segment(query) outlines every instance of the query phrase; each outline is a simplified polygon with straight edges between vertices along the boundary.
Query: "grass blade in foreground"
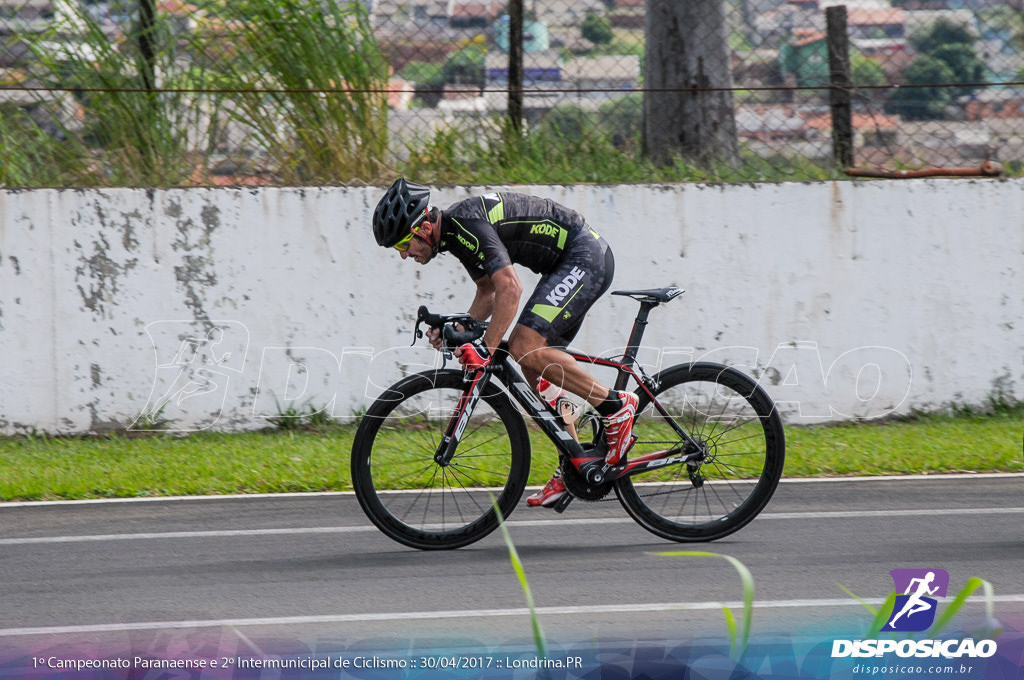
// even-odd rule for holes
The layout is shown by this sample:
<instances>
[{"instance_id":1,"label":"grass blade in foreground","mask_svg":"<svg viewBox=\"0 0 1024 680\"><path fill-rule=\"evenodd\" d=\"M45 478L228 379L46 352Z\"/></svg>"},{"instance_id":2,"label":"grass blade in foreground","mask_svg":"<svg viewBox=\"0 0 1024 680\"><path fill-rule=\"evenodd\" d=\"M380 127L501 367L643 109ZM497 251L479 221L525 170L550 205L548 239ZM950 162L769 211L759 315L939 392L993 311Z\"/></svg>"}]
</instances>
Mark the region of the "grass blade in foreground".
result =
<instances>
[{"instance_id":1,"label":"grass blade in foreground","mask_svg":"<svg viewBox=\"0 0 1024 680\"><path fill-rule=\"evenodd\" d=\"M743 588L743 622L741 630L737 630L736 620L731 611L728 607L722 607L730 637L730 653L737 662L745 653L749 638L752 621L752 608L754 593L754 583L752 575L747 567L739 560L731 556L710 552L694 551L656 553L661 556L682 556L715 557L727 560L739 574Z\"/></svg>"},{"instance_id":2,"label":"grass blade in foreground","mask_svg":"<svg viewBox=\"0 0 1024 680\"><path fill-rule=\"evenodd\" d=\"M534 641L540 658L546 658L546 644L534 603L528 581L523 566L507 528L504 518L498 505L492 498L492 503L500 521L499 525L505 542L507 546L514 570L524 592L530 614Z\"/></svg>"},{"instance_id":3,"label":"grass blade in foreground","mask_svg":"<svg viewBox=\"0 0 1024 680\"><path fill-rule=\"evenodd\" d=\"M864 600L841 584L837 584L839 588L861 604L873 614L873 619L866 637L870 638L875 637L887 621L889 612L891 612L895 603L896 593L892 592L879 609L877 610Z\"/></svg>"},{"instance_id":4,"label":"grass blade in foreground","mask_svg":"<svg viewBox=\"0 0 1024 680\"><path fill-rule=\"evenodd\" d=\"M944 608L927 633L928 637L934 637L945 628L966 602L967 598L981 586L985 597L986 623L993 637L997 637L1002 631L1002 626L994 616L993 588L989 582L976 577L971 577L949 605Z\"/></svg>"}]
</instances>

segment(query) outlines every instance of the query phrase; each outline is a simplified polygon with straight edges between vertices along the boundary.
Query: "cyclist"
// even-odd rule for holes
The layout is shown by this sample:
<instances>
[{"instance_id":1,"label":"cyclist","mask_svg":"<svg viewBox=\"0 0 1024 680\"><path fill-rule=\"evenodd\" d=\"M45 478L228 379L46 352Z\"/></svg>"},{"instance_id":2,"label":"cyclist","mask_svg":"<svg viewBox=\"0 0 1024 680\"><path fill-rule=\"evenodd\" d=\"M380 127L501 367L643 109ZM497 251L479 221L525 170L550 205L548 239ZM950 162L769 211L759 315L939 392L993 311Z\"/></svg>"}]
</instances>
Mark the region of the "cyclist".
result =
<instances>
[{"instance_id":1,"label":"cyclist","mask_svg":"<svg viewBox=\"0 0 1024 680\"><path fill-rule=\"evenodd\" d=\"M391 185L375 208L372 223L375 238L379 246L398 249L403 260L409 258L424 266L440 252L452 253L463 265L477 286L468 314L477 320L491 319L483 338L463 345L454 351L461 364L471 371L486 366L510 327L508 350L532 385L543 378L581 397L594 406L604 421L609 464L619 463L631 443L631 430L638 402L634 393L611 391L586 372L564 349L574 338L587 311L609 286L615 269L611 249L577 212L548 199L512 192L494 192L459 201L443 211L431 205L429 188L400 178ZM552 507L567 491L558 469L542 490L527 498L528 506ZM513 264L523 265L542 276L517 320L516 316L523 289ZM439 332L435 329L428 334L434 348L442 346Z\"/></svg>"}]
</instances>

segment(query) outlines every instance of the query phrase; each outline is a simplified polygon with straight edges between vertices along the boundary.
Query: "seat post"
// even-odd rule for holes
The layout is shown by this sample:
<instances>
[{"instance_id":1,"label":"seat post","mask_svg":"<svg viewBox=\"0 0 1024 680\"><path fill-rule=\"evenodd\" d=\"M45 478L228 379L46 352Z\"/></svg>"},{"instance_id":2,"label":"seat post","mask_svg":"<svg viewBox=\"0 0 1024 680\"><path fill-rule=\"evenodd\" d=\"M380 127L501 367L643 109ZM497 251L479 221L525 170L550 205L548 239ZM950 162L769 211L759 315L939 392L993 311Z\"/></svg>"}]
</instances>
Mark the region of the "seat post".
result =
<instances>
[{"instance_id":1,"label":"seat post","mask_svg":"<svg viewBox=\"0 0 1024 680\"><path fill-rule=\"evenodd\" d=\"M660 304L657 300L641 299L639 303L640 307L635 318L622 362L628 365L634 364L645 331L649 314L652 309ZM620 368L615 384L615 390L623 390L628 383L629 374Z\"/></svg>"}]
</instances>

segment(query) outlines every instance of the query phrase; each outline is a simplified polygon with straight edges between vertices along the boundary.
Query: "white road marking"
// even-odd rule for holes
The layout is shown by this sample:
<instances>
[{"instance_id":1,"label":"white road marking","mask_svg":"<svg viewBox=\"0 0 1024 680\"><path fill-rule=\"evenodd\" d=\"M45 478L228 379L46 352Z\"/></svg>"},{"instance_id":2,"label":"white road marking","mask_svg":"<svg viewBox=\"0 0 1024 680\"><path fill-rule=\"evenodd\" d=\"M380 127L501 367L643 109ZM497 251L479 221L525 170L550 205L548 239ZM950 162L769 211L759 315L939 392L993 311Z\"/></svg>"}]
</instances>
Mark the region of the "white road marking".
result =
<instances>
[{"instance_id":1,"label":"white road marking","mask_svg":"<svg viewBox=\"0 0 1024 680\"><path fill-rule=\"evenodd\" d=\"M233 500L274 499L343 496L351 496L355 493L351 491L337 491L333 492L307 492L268 494L243 494L180 496L158 496L70 500L40 501L12 501L0 502L0 508L106 504L160 502L215 501ZM1024 473L960 473L952 474L846 477L800 478L782 478L781 484L868 482L887 481L939 481L953 479L961 479L1024 478ZM532 490L541 487L527 487Z\"/></svg>"},{"instance_id":2,"label":"white road marking","mask_svg":"<svg viewBox=\"0 0 1024 680\"><path fill-rule=\"evenodd\" d=\"M226 627L276 626L401 621L439 619L531 616L527 608L506 609L318 615L308 616L171 621L12 628L0 629L0 638L39 635L63 635L134 631ZM191 539L307 534L335 534L376 532L375 526L362 526L163 532L14 538L0 539L0 545L18 545L135 540ZM757 520L785 519L846 519L907 516L1003 515L1024 513L1024 507L1005 508L938 508L895 511L885 510L800 512L763 512ZM539 616L569 616L647 612L718 610L725 607L736 610L744 606L739 601L601 605L566 607L543 607L536 610ZM278 494L128 499L101 499L91 500L0 503L0 508L33 506L149 502L201 501L351 495L351 491L322 493ZM799 599L753 602L756 609L855 607L883 604L883 599L856 600L846 599ZM1024 474L960 475L897 477L877 477L783 480L783 483L930 480L957 478L970 479L1020 477ZM627 517L564 519L510 520L509 526L603 525L633 522ZM994 603L1024 603L1024 594L1006 594L992 597ZM985 599L977 595L968 601L981 604Z\"/></svg>"},{"instance_id":3,"label":"white road marking","mask_svg":"<svg viewBox=\"0 0 1024 680\"><path fill-rule=\"evenodd\" d=\"M10 538L0 539L0 546L78 543L112 541L193 539L311 534L346 534L378 531L373 525L359 526L311 527L193 531L157 532L115 534L76 535ZM1001 515L1024 514L1024 507L1005 508L942 508L898 510L825 511L815 512L761 512L756 521L778 519L790 520L809 519L831 519L886 518L914 516ZM508 527L541 527L625 524L634 522L630 517L598 517L594 518L569 518L522 520L509 520Z\"/></svg>"},{"instance_id":4,"label":"white road marking","mask_svg":"<svg viewBox=\"0 0 1024 680\"><path fill-rule=\"evenodd\" d=\"M456 619L531 616L529 608L494 609L314 615L307 616L122 623L0 629L0 638L39 635L64 635L151 630L187 629L218 627L285 626L350 623L391 622L436 619ZM744 603L740 601L726 602L698 602L542 607L535 610L538 617L681 611L719 610L725 607L733 610L742 609ZM884 599L866 599L861 601L850 598L834 599L803 599L764 601L754 601L753 608L760 609L854 607L862 607L865 603L874 606L884 604ZM1024 603L1024 594L994 595L993 603ZM987 600L980 596L968 598L969 603L983 603ZM942 602L949 602L953 598L938 598Z\"/></svg>"}]
</instances>

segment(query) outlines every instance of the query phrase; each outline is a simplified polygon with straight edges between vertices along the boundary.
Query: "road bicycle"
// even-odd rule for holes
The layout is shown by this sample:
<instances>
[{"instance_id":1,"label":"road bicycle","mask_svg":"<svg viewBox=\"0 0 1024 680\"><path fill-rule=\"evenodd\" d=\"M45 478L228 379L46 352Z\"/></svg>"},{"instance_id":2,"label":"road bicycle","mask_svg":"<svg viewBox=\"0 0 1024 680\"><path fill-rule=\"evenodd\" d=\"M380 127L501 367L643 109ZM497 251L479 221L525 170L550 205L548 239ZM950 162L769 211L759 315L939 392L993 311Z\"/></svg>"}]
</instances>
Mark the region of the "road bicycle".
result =
<instances>
[{"instance_id":1,"label":"road bicycle","mask_svg":"<svg viewBox=\"0 0 1024 680\"><path fill-rule=\"evenodd\" d=\"M665 539L682 542L718 540L746 526L772 497L784 469L785 443L782 421L772 400L754 379L734 368L710 362L681 363L648 376L636 359L651 310L683 294L679 287L614 291L640 303L624 353L620 358L592 356L569 349L575 360L616 370L616 391L634 384L639 403L633 430L634 443L617 465L606 464L602 421L591 409L582 413L575 422L540 398L519 372L503 343L486 367L473 372L441 367L408 376L386 389L362 417L354 440L351 462L352 483L363 511L383 533L402 544L419 549L455 549L487 537L517 507L526 486L531 463L531 439L524 413L557 449L567 493L554 509L562 513L573 500L602 501L612 490L626 512L644 528ZM481 337L487 325L464 314L440 315L420 306L413 339L422 337L421 323L441 330L447 358L451 349Z\"/></svg>"}]
</instances>

